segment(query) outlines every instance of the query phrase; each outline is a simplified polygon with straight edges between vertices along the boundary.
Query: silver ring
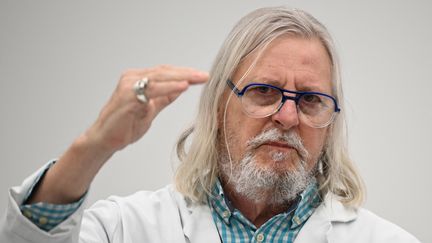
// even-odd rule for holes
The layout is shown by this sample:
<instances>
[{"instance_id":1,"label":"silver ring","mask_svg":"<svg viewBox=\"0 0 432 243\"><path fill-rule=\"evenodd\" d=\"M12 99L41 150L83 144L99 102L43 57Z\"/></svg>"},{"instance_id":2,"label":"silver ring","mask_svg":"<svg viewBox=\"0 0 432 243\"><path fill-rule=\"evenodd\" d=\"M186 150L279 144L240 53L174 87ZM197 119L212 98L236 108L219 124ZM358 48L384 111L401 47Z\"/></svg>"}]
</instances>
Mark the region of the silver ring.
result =
<instances>
[{"instance_id":1,"label":"silver ring","mask_svg":"<svg viewBox=\"0 0 432 243\"><path fill-rule=\"evenodd\" d=\"M136 98L142 103L146 103L148 102L148 98L146 96L144 92L149 82L149 79L146 77L145 77L140 80L136 81L133 88L136 94Z\"/></svg>"}]
</instances>

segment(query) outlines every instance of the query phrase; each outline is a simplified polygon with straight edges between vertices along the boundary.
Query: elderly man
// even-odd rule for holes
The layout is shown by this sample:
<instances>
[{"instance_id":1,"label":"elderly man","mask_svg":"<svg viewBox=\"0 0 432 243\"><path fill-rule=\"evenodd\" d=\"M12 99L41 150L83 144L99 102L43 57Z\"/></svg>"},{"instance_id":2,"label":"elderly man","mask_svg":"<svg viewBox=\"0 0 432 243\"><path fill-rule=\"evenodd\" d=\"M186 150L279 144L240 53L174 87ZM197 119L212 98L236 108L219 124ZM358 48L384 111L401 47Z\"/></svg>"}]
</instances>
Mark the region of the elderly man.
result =
<instances>
[{"instance_id":1,"label":"elderly man","mask_svg":"<svg viewBox=\"0 0 432 243\"><path fill-rule=\"evenodd\" d=\"M343 98L337 58L331 37L323 25L307 13L282 7L259 9L242 18L229 35L216 58L210 74L187 68L167 66L126 71L122 76L116 89L94 124L76 140L59 159L48 164L25 181L22 186L11 189L9 209L2 223L0 236L1 242L206 242L418 242L415 238L400 228L361 208L364 192L361 180L347 153L345 142ZM175 174L175 184L154 192L139 192L126 198L114 197L99 202L85 210L82 205L91 182L99 170L114 153L141 138L148 130L155 116L191 85L206 82L195 124L183 133L177 145L178 154L181 162Z\"/></svg>"}]
</instances>

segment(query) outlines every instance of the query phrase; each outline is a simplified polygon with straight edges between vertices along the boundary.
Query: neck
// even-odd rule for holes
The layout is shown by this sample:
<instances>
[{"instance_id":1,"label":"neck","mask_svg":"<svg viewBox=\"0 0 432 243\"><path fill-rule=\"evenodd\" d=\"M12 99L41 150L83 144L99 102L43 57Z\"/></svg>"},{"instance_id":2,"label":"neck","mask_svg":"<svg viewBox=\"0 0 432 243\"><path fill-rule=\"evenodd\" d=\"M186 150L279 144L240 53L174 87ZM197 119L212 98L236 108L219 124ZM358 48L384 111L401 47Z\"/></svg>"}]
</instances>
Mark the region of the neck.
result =
<instances>
[{"instance_id":1,"label":"neck","mask_svg":"<svg viewBox=\"0 0 432 243\"><path fill-rule=\"evenodd\" d=\"M271 192L264 192L262 199L258 202L247 198L235 192L233 187L226 183L223 187L226 196L230 201L232 205L237 209L251 222L258 228L274 216L283 212L287 211L293 202L286 202L279 204L274 204L268 203L271 199Z\"/></svg>"}]
</instances>

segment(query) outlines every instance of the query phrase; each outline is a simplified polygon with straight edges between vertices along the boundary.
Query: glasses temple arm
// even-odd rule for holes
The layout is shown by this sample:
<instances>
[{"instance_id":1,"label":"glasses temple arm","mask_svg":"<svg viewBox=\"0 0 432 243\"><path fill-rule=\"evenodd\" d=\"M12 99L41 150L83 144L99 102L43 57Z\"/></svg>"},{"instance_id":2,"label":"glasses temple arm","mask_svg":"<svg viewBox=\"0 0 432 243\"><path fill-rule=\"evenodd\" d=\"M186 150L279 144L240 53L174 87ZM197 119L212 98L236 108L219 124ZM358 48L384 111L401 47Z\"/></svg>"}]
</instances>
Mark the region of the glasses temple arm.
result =
<instances>
[{"instance_id":1,"label":"glasses temple arm","mask_svg":"<svg viewBox=\"0 0 432 243\"><path fill-rule=\"evenodd\" d=\"M241 95L241 91L235 87L234 83L229 79L227 80L227 84L237 96L240 96Z\"/></svg>"}]
</instances>

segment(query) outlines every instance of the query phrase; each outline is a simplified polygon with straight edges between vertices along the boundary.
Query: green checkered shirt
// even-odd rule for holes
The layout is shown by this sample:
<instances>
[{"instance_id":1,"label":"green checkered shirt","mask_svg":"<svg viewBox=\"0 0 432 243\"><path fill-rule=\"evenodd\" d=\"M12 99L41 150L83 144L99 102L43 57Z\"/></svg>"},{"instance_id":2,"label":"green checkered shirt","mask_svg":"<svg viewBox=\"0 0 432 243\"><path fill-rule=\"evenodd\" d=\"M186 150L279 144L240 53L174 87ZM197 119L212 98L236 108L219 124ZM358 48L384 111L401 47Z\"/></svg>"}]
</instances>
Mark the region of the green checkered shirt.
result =
<instances>
[{"instance_id":1,"label":"green checkered shirt","mask_svg":"<svg viewBox=\"0 0 432 243\"><path fill-rule=\"evenodd\" d=\"M217 227L221 239L223 243L275 242L286 242L290 243L294 241L300 230L305 223L312 214L321 201L318 191L316 182L311 183L298 197L286 212L274 216L260 227L258 228L253 224L238 210L232 207L229 201L225 196L221 185L218 180L213 191L213 196L208 199L211 210L213 219Z\"/></svg>"}]
</instances>

